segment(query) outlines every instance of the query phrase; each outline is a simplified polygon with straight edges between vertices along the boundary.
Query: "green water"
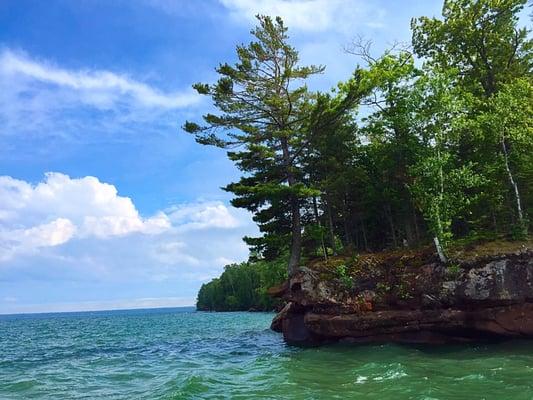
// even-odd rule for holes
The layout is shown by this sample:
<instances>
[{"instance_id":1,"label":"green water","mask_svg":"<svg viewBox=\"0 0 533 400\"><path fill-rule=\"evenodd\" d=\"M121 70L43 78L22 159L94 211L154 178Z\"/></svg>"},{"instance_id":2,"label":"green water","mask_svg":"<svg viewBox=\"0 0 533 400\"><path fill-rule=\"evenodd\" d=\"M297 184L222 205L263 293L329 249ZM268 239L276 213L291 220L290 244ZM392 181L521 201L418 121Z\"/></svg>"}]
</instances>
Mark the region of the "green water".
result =
<instances>
[{"instance_id":1,"label":"green water","mask_svg":"<svg viewBox=\"0 0 533 400\"><path fill-rule=\"evenodd\" d=\"M273 314L263 313L203 313L177 309L35 315L27 316L0 316L0 399L254 399L421 399L533 399L533 342L519 342L491 345L443 347L411 347L391 345L350 347L332 346L313 349L298 349L285 346L279 335L267 329Z\"/></svg>"}]
</instances>

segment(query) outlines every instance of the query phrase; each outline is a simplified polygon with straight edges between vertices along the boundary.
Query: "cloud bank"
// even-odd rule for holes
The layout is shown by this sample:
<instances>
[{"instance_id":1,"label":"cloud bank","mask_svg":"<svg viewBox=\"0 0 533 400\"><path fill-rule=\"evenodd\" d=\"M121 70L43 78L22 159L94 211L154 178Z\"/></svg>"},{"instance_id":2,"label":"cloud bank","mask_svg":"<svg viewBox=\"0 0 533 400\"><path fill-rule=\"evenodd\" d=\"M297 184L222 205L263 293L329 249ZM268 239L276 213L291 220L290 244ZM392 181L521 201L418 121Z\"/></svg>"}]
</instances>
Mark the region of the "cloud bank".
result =
<instances>
[{"instance_id":1,"label":"cloud bank","mask_svg":"<svg viewBox=\"0 0 533 400\"><path fill-rule=\"evenodd\" d=\"M0 176L0 283L31 281L47 282L62 281L75 282L83 286L92 282L103 288L109 283L131 286L133 295L144 292L140 288L167 287L168 291L162 293L168 297L184 293L179 304L194 304L194 293L199 284L219 274L226 263L246 260L248 251L241 239L244 235L256 234L256 228L247 213L230 207L219 201L202 201L174 205L148 216L141 216L132 199L119 194L116 187L91 176L73 178L61 173L46 173L43 181L34 184L8 176ZM10 310L17 310L17 301L7 300L23 298L25 293L5 293L4 302L0 301L0 314L4 305ZM84 293L83 301L91 300L90 293Z\"/></svg>"}]
</instances>

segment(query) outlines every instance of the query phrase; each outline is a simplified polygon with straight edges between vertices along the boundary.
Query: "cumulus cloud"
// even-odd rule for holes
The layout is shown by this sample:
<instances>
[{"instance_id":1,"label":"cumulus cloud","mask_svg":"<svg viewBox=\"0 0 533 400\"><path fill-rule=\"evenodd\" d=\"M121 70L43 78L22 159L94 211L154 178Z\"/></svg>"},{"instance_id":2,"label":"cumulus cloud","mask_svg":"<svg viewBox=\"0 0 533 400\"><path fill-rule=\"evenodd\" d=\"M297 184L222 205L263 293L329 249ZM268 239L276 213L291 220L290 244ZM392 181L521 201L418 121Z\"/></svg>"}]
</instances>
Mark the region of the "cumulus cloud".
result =
<instances>
[{"instance_id":1,"label":"cumulus cloud","mask_svg":"<svg viewBox=\"0 0 533 400\"><path fill-rule=\"evenodd\" d=\"M75 234L80 237L93 236L104 238L109 236L124 235L135 232L154 233L170 228L170 223L165 214L160 213L150 218L142 218L130 198L118 195L117 190L113 185L101 182L95 177L72 178L62 173L46 173L44 181L35 185L7 176L0 176L0 224L13 227L22 226L24 228L10 231L21 233L14 235L22 241L26 238L37 247L60 244L70 239ZM45 236L47 240L38 240Z\"/></svg>"},{"instance_id":2,"label":"cumulus cloud","mask_svg":"<svg viewBox=\"0 0 533 400\"><path fill-rule=\"evenodd\" d=\"M383 26L384 10L365 2L357 0L258 0L254 1L242 0L219 0L229 10L234 18L242 20L252 21L257 14L263 14L282 17L284 21L290 28L310 32L323 32L328 30L349 32L357 24L363 24L369 27L378 28Z\"/></svg>"},{"instance_id":3,"label":"cumulus cloud","mask_svg":"<svg viewBox=\"0 0 533 400\"><path fill-rule=\"evenodd\" d=\"M46 264L45 259L56 264L77 266L85 265L91 272L101 276L131 267L136 266L138 273L152 280L164 280L176 277L179 271L174 268L192 268L186 272L187 279L203 279L217 274L222 266L232 260L246 259L247 250L240 238L256 230L247 213L227 206L219 201L200 201L175 205L147 217L141 215L130 198L119 194L116 187L91 176L73 178L61 173L51 172L46 174L43 181L35 184L8 176L0 176L0 265L13 265L25 258L37 260L36 264Z\"/></svg>"},{"instance_id":4,"label":"cumulus cloud","mask_svg":"<svg viewBox=\"0 0 533 400\"><path fill-rule=\"evenodd\" d=\"M198 201L172 206L148 216L142 216L131 199L120 194L115 186L93 177L74 178L60 173L48 173L41 182L34 184L8 176L0 176L0 294L0 313L37 311L143 307L148 306L192 305L198 289L202 283L220 274L225 264L247 259L248 249L241 237L257 235L257 228L247 212L230 207L219 201ZM108 299L102 302L92 302L91 299ZM174 302L174 295L184 296ZM18 302L7 301L16 297ZM137 299L124 301L120 298Z\"/></svg>"},{"instance_id":5,"label":"cumulus cloud","mask_svg":"<svg viewBox=\"0 0 533 400\"><path fill-rule=\"evenodd\" d=\"M201 264L196 257L187 253L187 244L175 239L175 235L210 229L236 229L242 224L236 213L220 202L202 202L177 205L158 212L148 217L142 217L130 198L119 195L115 186L101 181L95 177L72 178L62 173L47 173L44 180L34 185L28 182L7 176L0 176L0 250L0 261L10 259L18 254L30 253L42 248L60 246L74 239L94 239L103 240L135 234L154 236L160 235L160 242L154 245L149 252L154 260L165 265L183 263L194 265Z\"/></svg>"},{"instance_id":6,"label":"cumulus cloud","mask_svg":"<svg viewBox=\"0 0 533 400\"><path fill-rule=\"evenodd\" d=\"M65 218L58 218L50 222L42 224L26 229L16 229L9 231L5 235L5 237L14 242L24 243L30 247L37 247L56 246L66 242L72 238L76 230L76 226L69 220Z\"/></svg>"}]
</instances>

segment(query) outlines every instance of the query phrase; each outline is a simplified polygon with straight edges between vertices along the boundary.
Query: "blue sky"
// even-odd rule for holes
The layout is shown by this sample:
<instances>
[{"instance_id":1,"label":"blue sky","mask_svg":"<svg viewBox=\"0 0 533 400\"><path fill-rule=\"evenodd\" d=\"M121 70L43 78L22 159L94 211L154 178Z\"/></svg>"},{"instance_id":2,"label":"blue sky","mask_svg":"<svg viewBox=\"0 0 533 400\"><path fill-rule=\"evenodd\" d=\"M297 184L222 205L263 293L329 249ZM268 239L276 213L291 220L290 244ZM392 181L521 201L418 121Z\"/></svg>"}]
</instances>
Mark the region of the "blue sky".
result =
<instances>
[{"instance_id":1,"label":"blue sky","mask_svg":"<svg viewBox=\"0 0 533 400\"><path fill-rule=\"evenodd\" d=\"M245 260L248 252L240 237L257 232L248 213L229 207L229 196L219 189L239 175L222 151L200 146L179 128L187 118L194 120L211 107L208 99L198 97L190 87L195 82L213 82L217 63L234 60L235 44L248 42L255 14L281 15L288 25L292 43L299 49L303 63L326 64L326 72L311 82L311 89L327 90L350 75L359 60L341 50L356 34L373 39L376 53L397 41L410 41L409 23L412 16L439 15L442 1L328 0L174 0L90 0L70 1L4 0L0 2L0 313L193 305L199 285L220 273L225 263Z\"/></svg>"}]
</instances>

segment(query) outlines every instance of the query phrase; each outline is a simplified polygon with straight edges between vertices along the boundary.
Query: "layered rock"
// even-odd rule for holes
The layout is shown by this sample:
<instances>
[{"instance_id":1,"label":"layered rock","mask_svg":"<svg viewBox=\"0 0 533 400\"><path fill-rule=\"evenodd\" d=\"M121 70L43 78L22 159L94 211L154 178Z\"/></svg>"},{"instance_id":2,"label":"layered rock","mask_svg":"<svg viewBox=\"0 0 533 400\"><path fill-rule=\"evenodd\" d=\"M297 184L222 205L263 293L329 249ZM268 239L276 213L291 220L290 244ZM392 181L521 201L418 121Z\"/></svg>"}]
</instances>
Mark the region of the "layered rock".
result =
<instances>
[{"instance_id":1,"label":"layered rock","mask_svg":"<svg viewBox=\"0 0 533 400\"><path fill-rule=\"evenodd\" d=\"M333 267L302 267L278 293L288 302L272 323L272 329L282 332L287 343L302 345L312 345L335 341L352 342L383 342L442 343L528 337L533 337L533 251L528 244L523 244L510 251L472 257L462 257L447 265L441 265L431 253L396 253L380 258L369 254L356 261L349 268L344 264Z\"/></svg>"}]
</instances>

